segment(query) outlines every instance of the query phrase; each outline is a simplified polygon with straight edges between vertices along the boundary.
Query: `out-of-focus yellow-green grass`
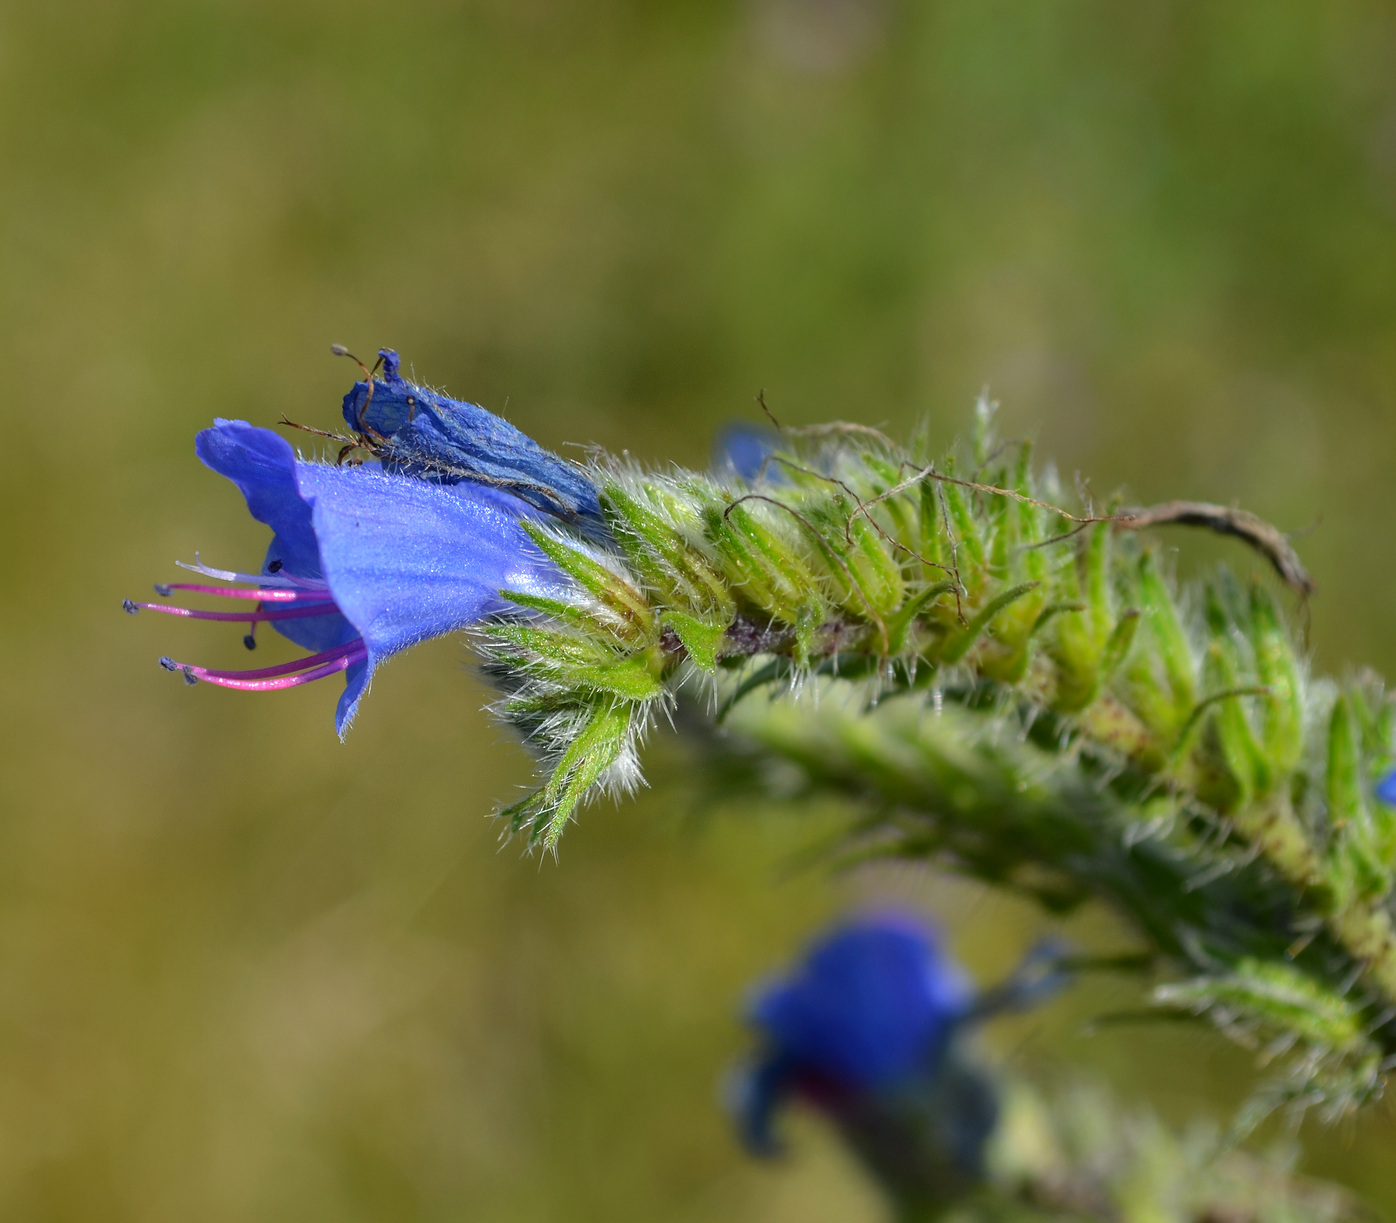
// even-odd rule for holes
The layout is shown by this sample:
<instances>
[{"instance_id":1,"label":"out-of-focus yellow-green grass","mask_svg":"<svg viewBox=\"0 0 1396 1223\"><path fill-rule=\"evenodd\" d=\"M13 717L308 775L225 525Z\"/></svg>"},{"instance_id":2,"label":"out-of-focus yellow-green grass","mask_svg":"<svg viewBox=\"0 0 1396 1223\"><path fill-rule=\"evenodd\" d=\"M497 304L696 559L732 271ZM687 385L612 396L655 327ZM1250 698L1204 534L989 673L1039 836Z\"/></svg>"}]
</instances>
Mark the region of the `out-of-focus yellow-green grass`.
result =
<instances>
[{"instance_id":1,"label":"out-of-focus yellow-green grass","mask_svg":"<svg viewBox=\"0 0 1396 1223\"><path fill-rule=\"evenodd\" d=\"M728 3L515 0L379 5L346 0L5 0L0 5L0 335L3 339L5 567L0 597L0 1216L18 1221L876 1219L876 1203L817 1125L799 1126L789 1164L755 1168L734 1151L718 1106L720 1075L744 1040L734 1018L742 987L844 903L880 891L947 910L960 949L981 972L1005 967L1032 933L1027 916L1000 901L946 896L905 872L839 883L788 867L819 821L734 812L694 822L683 758L659 744L654 789L623 809L592 808L565 840L560 866L499 850L485 813L528 778L525 753L489 723L459 643L435 643L386 668L345 746L332 735L333 682L271 697L184 687L154 666L161 653L236 666L238 633L119 612L180 558L249 565L265 543L233 489L194 462L191 435L216 415L331 425L353 372L327 345L397 346L422 377L507 414L548 445L594 441L651 460L702 464L715 425L751 413L757 389L787 421L844 417L953 436L983 384L1068 473L1082 469L1097 491L1237 500L1290 528L1322 523L1302 544L1321 584L1311 630L1318 665L1396 667L1392 457L1396 444L1396 20L1383 4L1240 0L1222 5L781 0ZM1177 1115L1225 1107L1246 1080L1246 1057L1206 1036L1123 1029L1084 1039L1073 1017L1128 994L1101 987L998 1036L1006 1057L1091 1064ZM1314 1162L1395 1203L1388 1124L1378 1114L1316 1143ZM1193 560L1236 552L1178 537Z\"/></svg>"}]
</instances>

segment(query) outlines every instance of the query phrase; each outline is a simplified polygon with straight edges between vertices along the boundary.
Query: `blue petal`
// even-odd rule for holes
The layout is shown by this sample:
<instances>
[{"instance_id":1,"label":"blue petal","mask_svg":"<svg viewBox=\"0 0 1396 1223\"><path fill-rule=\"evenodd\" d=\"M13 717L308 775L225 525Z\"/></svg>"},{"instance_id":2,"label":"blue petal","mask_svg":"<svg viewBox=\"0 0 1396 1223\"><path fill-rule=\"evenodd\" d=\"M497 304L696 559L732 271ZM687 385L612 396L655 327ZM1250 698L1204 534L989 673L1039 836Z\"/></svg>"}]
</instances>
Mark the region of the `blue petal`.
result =
<instances>
[{"instance_id":1,"label":"blue petal","mask_svg":"<svg viewBox=\"0 0 1396 1223\"><path fill-rule=\"evenodd\" d=\"M790 980L769 988L756 1000L752 1017L767 1033L774 1047L796 1064L858 1087L879 1087L920 1070L942 1050L955 1023L969 1011L973 991L955 966L939 951L929 931L913 919L882 915L851 923L835 931L812 950L801 970Z\"/></svg>"},{"instance_id":2,"label":"blue petal","mask_svg":"<svg viewBox=\"0 0 1396 1223\"><path fill-rule=\"evenodd\" d=\"M519 518L539 513L507 492L472 484L445 486L384 473L368 467L342 468L303 462L296 467L300 493L310 507L326 578L336 603L366 641L370 670L389 655L425 640L466 627L510 606L498 593L502 588L556 597L566 596L565 579L524 533ZM354 713L354 700L342 706L338 722L341 732Z\"/></svg>"},{"instance_id":3,"label":"blue petal","mask_svg":"<svg viewBox=\"0 0 1396 1223\"><path fill-rule=\"evenodd\" d=\"M366 691L371 673L371 668L369 662L359 662L347 668L345 674L346 686L336 705L335 724L337 734L343 738L357 710L359 701Z\"/></svg>"},{"instance_id":4,"label":"blue petal","mask_svg":"<svg viewBox=\"0 0 1396 1223\"><path fill-rule=\"evenodd\" d=\"M1375 788L1375 795L1378 800L1388 805L1396 806L1396 769L1384 776L1377 784Z\"/></svg>"},{"instance_id":5,"label":"blue petal","mask_svg":"<svg viewBox=\"0 0 1396 1223\"><path fill-rule=\"evenodd\" d=\"M778 1055L741 1067L729 1083L727 1106L735 1121L743 1146L753 1154L766 1157L777 1154L780 1148L774 1134L774 1117L792 1090L791 1067L787 1059Z\"/></svg>"},{"instance_id":6,"label":"blue petal","mask_svg":"<svg viewBox=\"0 0 1396 1223\"><path fill-rule=\"evenodd\" d=\"M722 429L718 435L714 445L716 464L719 471L729 472L749 483L756 481L758 476L770 483L782 482L783 476L779 464L767 464L766 459L779 448L779 437L772 430L747 424L730 424Z\"/></svg>"},{"instance_id":7,"label":"blue petal","mask_svg":"<svg viewBox=\"0 0 1396 1223\"><path fill-rule=\"evenodd\" d=\"M325 574L336 602L363 635L371 655L382 657L476 622L509 606L499 593L502 588L556 597L566 592L565 579L524 533L519 519L542 515L508 493L476 485L443 486L388 474L366 467L342 468L306 462L297 467L298 486L311 509Z\"/></svg>"},{"instance_id":8,"label":"blue petal","mask_svg":"<svg viewBox=\"0 0 1396 1223\"><path fill-rule=\"evenodd\" d=\"M301 498L296 477L297 458L289 442L275 433L243 422L217 419L213 428L201 431L196 438L196 454L208 467L232 480L242 492L253 517L271 527L274 533L261 572L269 573L273 564L290 576L319 579L324 577L309 505ZM271 623L276 631L309 650L318 651L346 643L358 635L343 616L331 615Z\"/></svg>"},{"instance_id":9,"label":"blue petal","mask_svg":"<svg viewBox=\"0 0 1396 1223\"><path fill-rule=\"evenodd\" d=\"M287 571L297 576L316 578L323 576L309 507L300 495L295 475L296 455L287 441L273 432L241 421L217 419L213 428L201 431L196 438L196 454L208 467L232 480L241 490L253 517L271 527L276 537L274 544Z\"/></svg>"},{"instance_id":10,"label":"blue petal","mask_svg":"<svg viewBox=\"0 0 1396 1223\"><path fill-rule=\"evenodd\" d=\"M476 405L458 401L401 378L397 353L382 349L383 377L372 382L357 382L343 401L343 417L352 428L368 437L388 469L446 484L475 479L508 489L536 507L596 533L605 531L596 489L580 470L546 449L505 420Z\"/></svg>"}]
</instances>

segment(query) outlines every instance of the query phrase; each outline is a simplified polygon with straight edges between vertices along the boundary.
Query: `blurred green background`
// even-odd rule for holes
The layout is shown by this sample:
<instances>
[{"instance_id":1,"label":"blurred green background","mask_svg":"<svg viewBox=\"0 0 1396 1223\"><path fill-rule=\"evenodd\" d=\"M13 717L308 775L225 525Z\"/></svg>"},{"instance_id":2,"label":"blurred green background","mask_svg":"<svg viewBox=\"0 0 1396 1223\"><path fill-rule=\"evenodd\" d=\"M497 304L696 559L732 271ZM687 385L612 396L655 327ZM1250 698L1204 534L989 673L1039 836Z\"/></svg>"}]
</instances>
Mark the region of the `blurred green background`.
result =
<instances>
[{"instance_id":1,"label":"blurred green background","mask_svg":"<svg viewBox=\"0 0 1396 1223\"><path fill-rule=\"evenodd\" d=\"M874 1220L876 1202L818 1126L798 1123L790 1161L755 1167L733 1148L718 1103L722 1071L745 1042L734 1016L745 982L783 962L816 923L865 896L890 894L946 912L957 948L982 975L1003 970L1034 934L1034 919L1006 903L900 871L835 880L791 864L822 822L775 811L692 817L685 757L661 740L651 753L653 789L622 809L591 808L565 840L560 866L499 849L485 814L529 777L526 754L488 720L460 643L435 642L382 672L346 746L332 734L333 681L271 697L185 687L154 666L160 653L237 666L237 633L120 613L119 601L173 575L175 557L248 566L265 543L233 489L194 461L191 435L215 415L332 425L354 370L327 347L396 345L423 378L498 410L548 445L593 441L647 460L704 464L715 426L753 413L757 389L787 422L845 417L953 438L983 385L1002 401L1005 422L1103 492L1236 500L1291 529L1318 525L1301 543L1323 589L1311 608L1317 666L1396 668L1391 609L1396 590L1396 9L1363 0L1229 0L1225 3L934 0L451 0L386 6L349 0L0 0L0 322L8 460L0 489L10 549L0 589L0 1215L8 1220ZM995 1036L1002 1056L1024 1065L1091 1064L1176 1117L1224 1109L1246 1082L1249 1056L1202 1033L1080 1029L1080 1015L1131 999L1125 987L1096 986ZM1396 1206L1392 1127L1380 1112L1314 1142L1311 1163ZM1235 550L1176 535L1186 567Z\"/></svg>"}]
</instances>

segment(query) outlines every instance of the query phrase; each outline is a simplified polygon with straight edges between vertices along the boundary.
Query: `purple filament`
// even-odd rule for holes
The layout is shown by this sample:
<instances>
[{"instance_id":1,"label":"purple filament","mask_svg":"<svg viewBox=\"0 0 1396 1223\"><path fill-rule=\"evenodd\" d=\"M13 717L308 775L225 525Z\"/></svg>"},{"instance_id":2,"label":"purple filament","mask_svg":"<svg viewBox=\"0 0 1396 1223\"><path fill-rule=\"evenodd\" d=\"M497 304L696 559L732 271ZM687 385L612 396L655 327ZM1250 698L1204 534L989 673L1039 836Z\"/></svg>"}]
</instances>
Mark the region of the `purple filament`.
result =
<instances>
[{"instance_id":1,"label":"purple filament","mask_svg":"<svg viewBox=\"0 0 1396 1223\"><path fill-rule=\"evenodd\" d=\"M366 659L367 651L361 638L350 643L288 663L264 668L241 671L216 670L182 664L174 664L180 671L218 686L251 691L273 691L297 686L330 676Z\"/></svg>"},{"instance_id":2,"label":"purple filament","mask_svg":"<svg viewBox=\"0 0 1396 1223\"><path fill-rule=\"evenodd\" d=\"M237 588L222 588L208 585L184 583L169 583L156 588L162 595L175 590L180 590L228 598L253 599L270 602L288 602L325 599L329 598L327 588L312 589L264 588L249 589Z\"/></svg>"},{"instance_id":3,"label":"purple filament","mask_svg":"<svg viewBox=\"0 0 1396 1223\"><path fill-rule=\"evenodd\" d=\"M155 588L162 596L177 590L220 597L281 604L270 608L262 606L245 611L208 611L164 604L126 602L127 611L142 609L196 619L248 623L318 617L341 613L323 583L300 589L253 587L228 588L188 583L173 583ZM165 669L182 673L188 682L202 680L218 686L251 691L271 691L294 687L333 675L367 659L367 650L362 637L291 662L247 670L220 670L179 663L166 657L159 660Z\"/></svg>"},{"instance_id":4,"label":"purple filament","mask_svg":"<svg viewBox=\"0 0 1396 1223\"><path fill-rule=\"evenodd\" d=\"M361 637L350 642L288 662L260 668L240 670L222 670L195 666L189 667L199 678L214 682L220 679L253 680L270 679L316 668L349 656L351 663L359 659L350 656L366 656L366 647ZM187 665L175 662L172 667L182 669Z\"/></svg>"},{"instance_id":5,"label":"purple filament","mask_svg":"<svg viewBox=\"0 0 1396 1223\"><path fill-rule=\"evenodd\" d=\"M197 619L251 623L313 617L339 613L337 606L323 595L319 602L304 601L301 605L266 610L260 609L244 612L200 610L168 605L147 603L134 603L135 607L162 613Z\"/></svg>"}]
</instances>

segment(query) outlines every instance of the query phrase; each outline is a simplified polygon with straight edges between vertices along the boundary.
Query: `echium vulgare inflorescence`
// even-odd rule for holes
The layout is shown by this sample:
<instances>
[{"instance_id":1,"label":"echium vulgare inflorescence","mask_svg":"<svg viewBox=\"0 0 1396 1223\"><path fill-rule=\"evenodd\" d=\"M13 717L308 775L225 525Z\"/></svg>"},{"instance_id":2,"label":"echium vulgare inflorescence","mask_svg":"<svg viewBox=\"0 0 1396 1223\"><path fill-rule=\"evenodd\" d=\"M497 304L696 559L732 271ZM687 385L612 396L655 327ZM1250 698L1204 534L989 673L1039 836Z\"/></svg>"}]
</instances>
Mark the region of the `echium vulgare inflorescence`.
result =
<instances>
[{"instance_id":1,"label":"echium vulgare inflorescence","mask_svg":"<svg viewBox=\"0 0 1396 1223\"><path fill-rule=\"evenodd\" d=\"M578 465L547 452L496 416L405 380L389 351L345 398L341 464L305 461L274 433L227 421L200 435L199 456L235 481L275 537L258 574L202 571L233 586L192 588L250 600L253 612L188 613L271 624L313 652L300 662L240 674L163 661L192 680L270 689L346 671L338 722L343 730L378 660L427 637L469 627L501 694L493 708L525 734L543 759L539 789L503 812L508 830L549 849L590 796L635 785L643 733L684 694L716 733L701 736L713 774L752 791L795 776L809 792L846 794L852 807L846 854L927 859L1031 896L1056 913L1096 898L1127 916L1139 943L1122 961L1152 975L1154 1005L1173 1014L1202 1015L1270 1054L1276 1067L1252 1115L1276 1104L1323 1104L1333 1113L1378 1095L1396 1055L1396 937L1393 933L1393 704L1370 673L1337 682L1310 677L1274 591L1261 576L1243 583L1225 572L1180 592L1143 528L1196 522L1249 541L1302 596L1309 579L1279 533L1243 511L1187 502L1139 510L1083 504L1033 467L1028 444L996 440L986 404L966 445L941 458L855 423L781 430L735 449L720 472L654 471L600 453Z\"/></svg>"}]
</instances>

